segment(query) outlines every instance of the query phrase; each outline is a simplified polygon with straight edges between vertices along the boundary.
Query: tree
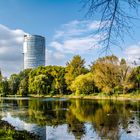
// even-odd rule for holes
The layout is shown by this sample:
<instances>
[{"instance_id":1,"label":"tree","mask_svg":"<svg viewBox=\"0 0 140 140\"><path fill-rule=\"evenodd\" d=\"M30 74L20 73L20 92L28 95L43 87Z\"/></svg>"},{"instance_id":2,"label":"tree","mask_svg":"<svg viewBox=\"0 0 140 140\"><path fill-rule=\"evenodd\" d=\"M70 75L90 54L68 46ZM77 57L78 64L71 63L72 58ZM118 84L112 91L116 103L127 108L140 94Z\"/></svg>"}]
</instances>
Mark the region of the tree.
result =
<instances>
[{"instance_id":1,"label":"tree","mask_svg":"<svg viewBox=\"0 0 140 140\"><path fill-rule=\"evenodd\" d=\"M2 80L2 74L0 70L0 83Z\"/></svg>"},{"instance_id":2,"label":"tree","mask_svg":"<svg viewBox=\"0 0 140 140\"><path fill-rule=\"evenodd\" d=\"M128 76L130 72L130 68L127 64L125 60L126 59L121 59L120 66L120 83L119 88L122 88L122 91L124 95L131 86L131 84L128 80Z\"/></svg>"},{"instance_id":3,"label":"tree","mask_svg":"<svg viewBox=\"0 0 140 140\"><path fill-rule=\"evenodd\" d=\"M95 85L94 81L94 77L92 73L88 73L84 75L80 75L77 77L75 79L72 83L70 89L71 87L71 89L76 95L85 94L87 95L90 94L94 93L98 91L97 87Z\"/></svg>"},{"instance_id":4,"label":"tree","mask_svg":"<svg viewBox=\"0 0 140 140\"><path fill-rule=\"evenodd\" d=\"M28 88L29 84L28 86L29 82L29 73L30 73L32 69L26 69L24 70L19 73L20 84L19 85L18 94L22 95L23 96L27 96L29 91L28 92Z\"/></svg>"},{"instance_id":5,"label":"tree","mask_svg":"<svg viewBox=\"0 0 140 140\"><path fill-rule=\"evenodd\" d=\"M22 80L26 78L28 79L29 77L29 73L33 70L31 69L26 69L24 70L19 73L19 77L21 81Z\"/></svg>"},{"instance_id":6,"label":"tree","mask_svg":"<svg viewBox=\"0 0 140 140\"><path fill-rule=\"evenodd\" d=\"M139 66L135 68L134 68L130 74L128 80L128 81L132 83L134 91L135 90L140 90L140 66Z\"/></svg>"},{"instance_id":7,"label":"tree","mask_svg":"<svg viewBox=\"0 0 140 140\"><path fill-rule=\"evenodd\" d=\"M29 92L36 94L44 94L44 95L49 93L51 87L49 79L49 77L45 75L41 74L36 76L35 76L33 81L29 83Z\"/></svg>"},{"instance_id":8,"label":"tree","mask_svg":"<svg viewBox=\"0 0 140 140\"><path fill-rule=\"evenodd\" d=\"M4 80L0 82L0 93L3 95L1 96L5 96L4 97L8 95L9 91L9 85L7 80L5 78Z\"/></svg>"},{"instance_id":9,"label":"tree","mask_svg":"<svg viewBox=\"0 0 140 140\"><path fill-rule=\"evenodd\" d=\"M52 88L51 91L52 94L63 94L63 93L68 91L66 89L67 87L64 76L65 76L65 68L60 66L48 66L52 69L51 73L50 73L53 78L53 83L52 81L51 88Z\"/></svg>"},{"instance_id":10,"label":"tree","mask_svg":"<svg viewBox=\"0 0 140 140\"><path fill-rule=\"evenodd\" d=\"M15 74L12 74L10 77L9 81L7 82L9 82L9 86L11 94L15 94L13 95L17 94L17 92L19 88L20 80L19 75Z\"/></svg>"},{"instance_id":11,"label":"tree","mask_svg":"<svg viewBox=\"0 0 140 140\"><path fill-rule=\"evenodd\" d=\"M119 61L117 57L113 55L112 56L108 56L101 58L98 59L93 66L94 68L93 75L94 73L94 78L96 86L104 92L107 93L114 93L115 87L119 85L120 81L120 76L119 65Z\"/></svg>"},{"instance_id":12,"label":"tree","mask_svg":"<svg viewBox=\"0 0 140 140\"><path fill-rule=\"evenodd\" d=\"M48 66L44 67L39 67L31 71L31 73L29 75L29 88L31 93L32 89L32 86L35 80L35 77L41 75L47 76L45 77L49 79L48 80L47 84L49 88L47 94L49 91L49 94L62 94L67 91L66 89L67 87L64 76L65 76L65 68L60 66Z\"/></svg>"},{"instance_id":13,"label":"tree","mask_svg":"<svg viewBox=\"0 0 140 140\"><path fill-rule=\"evenodd\" d=\"M105 47L103 48L107 51L110 47L112 45L116 45L120 44L115 42L118 42L124 39L124 33L126 34L130 34L130 30L132 29L132 24L131 19L138 19L134 17L134 11L136 14L139 7L139 0L82 0L84 9L86 7L88 10L87 14L89 17L94 19L94 15L98 15L100 18L100 22L98 25L99 27L97 33L100 34L105 35L105 38L100 42L103 43Z\"/></svg>"},{"instance_id":14,"label":"tree","mask_svg":"<svg viewBox=\"0 0 140 140\"><path fill-rule=\"evenodd\" d=\"M19 89L18 93L23 96L27 96L28 94L28 80L29 79L25 78L24 79L20 81L19 88Z\"/></svg>"},{"instance_id":15,"label":"tree","mask_svg":"<svg viewBox=\"0 0 140 140\"><path fill-rule=\"evenodd\" d=\"M85 60L80 57L82 56L76 55L75 55L70 62L67 62L66 67L66 72L65 76L66 82L68 86L68 90L69 89L72 82L76 77L82 74L88 73L87 72L87 70L84 65L85 64Z\"/></svg>"}]
</instances>

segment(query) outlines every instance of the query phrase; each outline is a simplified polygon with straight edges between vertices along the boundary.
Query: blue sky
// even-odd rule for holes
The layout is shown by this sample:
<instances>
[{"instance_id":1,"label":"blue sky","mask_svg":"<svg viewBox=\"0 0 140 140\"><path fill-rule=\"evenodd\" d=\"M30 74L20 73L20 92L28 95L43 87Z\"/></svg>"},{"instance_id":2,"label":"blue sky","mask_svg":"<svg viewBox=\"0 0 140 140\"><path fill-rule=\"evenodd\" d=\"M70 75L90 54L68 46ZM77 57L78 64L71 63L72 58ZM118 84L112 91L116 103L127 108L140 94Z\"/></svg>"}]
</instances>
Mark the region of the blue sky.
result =
<instances>
[{"instance_id":1,"label":"blue sky","mask_svg":"<svg viewBox=\"0 0 140 140\"><path fill-rule=\"evenodd\" d=\"M22 51L23 34L27 33L32 34L38 34L46 37L46 65L52 64L53 65L65 65L66 62L71 59L73 55L78 54L85 58L87 65L92 61L96 60L100 55L100 47L102 47L98 45L98 36L91 34L93 31L97 29L98 21L98 16L96 16L94 20L90 20L85 17L86 9L81 11L82 3L81 5L80 0L0 0L0 68L2 69L2 73L6 76L9 76L10 74L19 72L23 67L23 58L21 53ZM125 43L122 43L123 51L119 48L112 48L112 52L120 58L124 57L130 61L135 59L140 56L140 37L139 39L140 31L140 21L135 21L133 36L134 39L132 39L127 35L125 35ZM95 48L91 49L92 44L95 44Z\"/></svg>"}]
</instances>

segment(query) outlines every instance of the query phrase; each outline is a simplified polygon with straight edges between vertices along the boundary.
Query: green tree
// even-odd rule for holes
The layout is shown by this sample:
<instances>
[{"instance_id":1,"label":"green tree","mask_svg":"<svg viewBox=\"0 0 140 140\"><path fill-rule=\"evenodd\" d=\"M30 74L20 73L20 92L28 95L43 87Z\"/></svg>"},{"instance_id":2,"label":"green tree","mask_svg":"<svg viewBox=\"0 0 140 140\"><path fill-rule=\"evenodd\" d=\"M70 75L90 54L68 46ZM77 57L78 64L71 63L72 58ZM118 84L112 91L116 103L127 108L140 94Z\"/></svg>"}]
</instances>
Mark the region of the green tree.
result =
<instances>
[{"instance_id":1,"label":"green tree","mask_svg":"<svg viewBox=\"0 0 140 140\"><path fill-rule=\"evenodd\" d=\"M70 89L70 86L73 80L78 76L82 74L88 73L86 72L89 70L86 69L84 65L85 65L85 60L80 57L82 56L77 55L76 54L70 62L67 62L66 67L66 72L65 76L66 82L68 86L68 89Z\"/></svg>"},{"instance_id":2,"label":"green tree","mask_svg":"<svg viewBox=\"0 0 140 140\"><path fill-rule=\"evenodd\" d=\"M30 92L33 92L32 88L34 87L33 84L35 80L35 77L41 75L47 76L45 77L48 78L48 82L46 83L49 88L48 89L47 95L48 93L51 94L64 94L62 93L66 92L66 84L64 76L65 76L65 68L60 66L47 66L45 67L39 67L31 71L31 73L29 75L29 86ZM35 94L35 89L34 92Z\"/></svg>"},{"instance_id":3,"label":"green tree","mask_svg":"<svg viewBox=\"0 0 140 140\"><path fill-rule=\"evenodd\" d=\"M16 95L19 88L20 80L20 79L19 75L15 74L13 74L12 76L11 74L9 81L8 80L9 83L10 93L15 95L15 93Z\"/></svg>"},{"instance_id":4,"label":"green tree","mask_svg":"<svg viewBox=\"0 0 140 140\"><path fill-rule=\"evenodd\" d=\"M130 74L128 80L128 81L132 83L132 86L133 90L139 90L140 92L140 66L139 66L135 68L134 68Z\"/></svg>"},{"instance_id":5,"label":"green tree","mask_svg":"<svg viewBox=\"0 0 140 140\"><path fill-rule=\"evenodd\" d=\"M33 70L31 69L26 69L24 70L19 73L19 77L21 81L22 80L26 78L28 79L29 77L29 73Z\"/></svg>"},{"instance_id":6,"label":"green tree","mask_svg":"<svg viewBox=\"0 0 140 140\"><path fill-rule=\"evenodd\" d=\"M2 74L0 70L0 83L2 80Z\"/></svg>"},{"instance_id":7,"label":"green tree","mask_svg":"<svg viewBox=\"0 0 140 140\"><path fill-rule=\"evenodd\" d=\"M36 76L35 76L33 81L29 83L29 92L36 94L44 94L44 95L49 93L51 86L49 79L50 78L45 75L41 74Z\"/></svg>"},{"instance_id":8,"label":"green tree","mask_svg":"<svg viewBox=\"0 0 140 140\"><path fill-rule=\"evenodd\" d=\"M46 67L41 67L43 66L39 67L38 67L30 72L29 77L29 93L32 94L44 94L44 92L46 93L46 87L48 83L47 84L46 77L48 80L48 76L46 75L49 75L45 68ZM40 89L42 86L43 88L41 91ZM51 82L51 79L49 79L50 81L48 82ZM45 91L42 91L44 88L45 90ZM39 90L38 88L39 86ZM44 85L41 85L42 84Z\"/></svg>"},{"instance_id":9,"label":"green tree","mask_svg":"<svg viewBox=\"0 0 140 140\"><path fill-rule=\"evenodd\" d=\"M5 78L4 80L0 82L0 91L1 95L5 97L6 96L9 94L9 85L7 80Z\"/></svg>"},{"instance_id":10,"label":"green tree","mask_svg":"<svg viewBox=\"0 0 140 140\"><path fill-rule=\"evenodd\" d=\"M52 87L51 92L54 93L58 94L62 94L67 91L66 89L67 87L64 76L65 76L65 68L60 66L51 66L52 71L50 72L52 73L50 73L53 78L52 86L50 87Z\"/></svg>"},{"instance_id":11,"label":"green tree","mask_svg":"<svg viewBox=\"0 0 140 140\"><path fill-rule=\"evenodd\" d=\"M28 92L28 88L29 84L28 86L29 82L29 73L30 73L32 69L26 69L22 71L19 73L20 84L19 82L19 86L18 93L19 94L23 96L27 96L29 91Z\"/></svg>"},{"instance_id":12,"label":"green tree","mask_svg":"<svg viewBox=\"0 0 140 140\"><path fill-rule=\"evenodd\" d=\"M18 93L23 96L27 96L28 94L28 80L29 79L25 78L24 79L20 81L19 88L19 89Z\"/></svg>"},{"instance_id":13,"label":"green tree","mask_svg":"<svg viewBox=\"0 0 140 140\"><path fill-rule=\"evenodd\" d=\"M94 93L98 91L97 87L95 85L94 81L94 77L92 73L88 73L84 75L80 75L77 77L76 78L72 83L70 89L71 87L71 89L76 95L85 94L89 94Z\"/></svg>"}]
</instances>

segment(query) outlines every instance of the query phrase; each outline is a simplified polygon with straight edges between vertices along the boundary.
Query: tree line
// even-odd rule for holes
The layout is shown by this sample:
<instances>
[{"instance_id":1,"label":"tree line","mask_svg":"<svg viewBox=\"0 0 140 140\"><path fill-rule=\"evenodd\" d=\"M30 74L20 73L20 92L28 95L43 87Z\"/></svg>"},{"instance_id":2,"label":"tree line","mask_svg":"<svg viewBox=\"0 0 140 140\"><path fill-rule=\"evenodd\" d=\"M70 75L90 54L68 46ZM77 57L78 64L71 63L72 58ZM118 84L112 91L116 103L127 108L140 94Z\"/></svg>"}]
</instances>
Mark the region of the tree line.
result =
<instances>
[{"instance_id":1,"label":"tree line","mask_svg":"<svg viewBox=\"0 0 140 140\"><path fill-rule=\"evenodd\" d=\"M110 95L117 94L136 93L140 93L140 66L134 67L130 67L124 59L119 60L116 56L112 55L103 57L98 59L94 62L87 69L85 66L85 60L78 55L76 55L68 62L67 62L65 67L59 66L40 66L34 69L27 69L22 71L18 74L12 74L9 79L4 78L0 71L0 92L1 96L14 95L28 96L29 94L38 95L68 95L72 94L77 95L88 95L96 93L97 94L104 93Z\"/></svg>"}]
</instances>

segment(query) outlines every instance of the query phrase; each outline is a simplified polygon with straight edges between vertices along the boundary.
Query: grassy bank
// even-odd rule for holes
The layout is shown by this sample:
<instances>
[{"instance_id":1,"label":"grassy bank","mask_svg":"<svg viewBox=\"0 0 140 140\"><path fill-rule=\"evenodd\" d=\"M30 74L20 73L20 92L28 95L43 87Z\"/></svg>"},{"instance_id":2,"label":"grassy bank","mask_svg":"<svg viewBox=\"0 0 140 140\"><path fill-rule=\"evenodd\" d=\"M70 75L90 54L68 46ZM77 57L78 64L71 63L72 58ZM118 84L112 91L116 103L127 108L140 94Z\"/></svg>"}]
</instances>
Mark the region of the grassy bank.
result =
<instances>
[{"instance_id":1,"label":"grassy bank","mask_svg":"<svg viewBox=\"0 0 140 140\"><path fill-rule=\"evenodd\" d=\"M25 131L19 131L17 130L11 125L7 122L2 120L0 120L0 140L39 140L39 137L34 134L28 132L24 130Z\"/></svg>"},{"instance_id":2,"label":"grassy bank","mask_svg":"<svg viewBox=\"0 0 140 140\"><path fill-rule=\"evenodd\" d=\"M27 96L26 97L41 98L62 98L77 99L113 99L117 100L115 99L120 100L140 100L140 93L136 93L122 94L115 94L111 95L102 93L93 93L95 94L85 95L86 94L74 95L76 94L64 95L66 94L62 95L58 94L54 95L50 95L34 94L30 94ZM25 98L23 96L19 95L9 95L5 97L12 98L23 98L21 97Z\"/></svg>"},{"instance_id":3,"label":"grassy bank","mask_svg":"<svg viewBox=\"0 0 140 140\"><path fill-rule=\"evenodd\" d=\"M56 98L62 98L77 99L113 99L117 100L115 99L120 100L140 100L140 93L134 94L133 93L129 94L118 94L110 95L99 93L101 94L97 94L83 95L84 94L78 95L73 94L69 95L49 95L45 96L36 94L38 95L36 95L30 94L29 97L33 97L40 98L38 97L43 98L51 98L49 97Z\"/></svg>"}]
</instances>

